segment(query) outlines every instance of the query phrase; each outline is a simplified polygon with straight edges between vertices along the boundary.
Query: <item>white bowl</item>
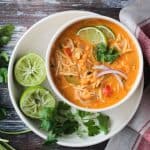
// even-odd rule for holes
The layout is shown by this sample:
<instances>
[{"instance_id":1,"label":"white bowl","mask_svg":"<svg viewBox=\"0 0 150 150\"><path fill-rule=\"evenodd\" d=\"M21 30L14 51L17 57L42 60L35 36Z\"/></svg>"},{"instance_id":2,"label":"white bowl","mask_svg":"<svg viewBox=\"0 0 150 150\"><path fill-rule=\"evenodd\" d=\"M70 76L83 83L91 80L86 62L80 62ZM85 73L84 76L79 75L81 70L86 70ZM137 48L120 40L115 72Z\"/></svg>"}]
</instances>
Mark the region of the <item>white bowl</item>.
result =
<instances>
[{"instance_id":1,"label":"white bowl","mask_svg":"<svg viewBox=\"0 0 150 150\"><path fill-rule=\"evenodd\" d=\"M134 35L122 24L116 20L109 17L103 16L83 16L85 17L81 17L73 19L70 21L69 21L60 27L54 35L50 41L47 49L46 58L46 64L47 74L48 80L52 89L59 98L70 105L71 106L84 111L95 112L99 112L104 111L117 107L121 104L123 103L131 97L137 88L142 78L143 70L143 56L141 51L141 47L140 47L138 42ZM128 33L128 34L132 39L136 46L138 54L139 60L139 71L138 71L136 79L131 89L125 97L118 102L110 106L103 108L94 109L90 108L84 108L77 105L73 103L63 96L59 90L57 88L52 78L50 67L50 62L52 49L53 45L57 39L65 29L66 29L71 25L75 23L83 20L87 20L88 19L99 19L106 20L113 23L117 24L119 26Z\"/></svg>"}]
</instances>

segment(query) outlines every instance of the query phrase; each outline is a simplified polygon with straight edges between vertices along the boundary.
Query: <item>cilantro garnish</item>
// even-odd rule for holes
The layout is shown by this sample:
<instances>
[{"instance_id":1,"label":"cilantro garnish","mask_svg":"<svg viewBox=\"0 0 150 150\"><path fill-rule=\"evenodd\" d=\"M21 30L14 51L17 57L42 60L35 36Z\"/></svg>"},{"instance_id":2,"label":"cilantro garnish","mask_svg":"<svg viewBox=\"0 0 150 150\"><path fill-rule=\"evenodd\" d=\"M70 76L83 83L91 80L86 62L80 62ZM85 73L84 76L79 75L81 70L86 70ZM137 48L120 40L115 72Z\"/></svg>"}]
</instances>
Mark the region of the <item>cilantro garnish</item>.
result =
<instances>
[{"instance_id":1,"label":"cilantro garnish","mask_svg":"<svg viewBox=\"0 0 150 150\"><path fill-rule=\"evenodd\" d=\"M51 131L48 133L47 140L46 139L45 144L51 144L57 142L57 138L55 134Z\"/></svg>"},{"instance_id":2,"label":"cilantro garnish","mask_svg":"<svg viewBox=\"0 0 150 150\"><path fill-rule=\"evenodd\" d=\"M95 124L94 120L90 120L84 124L87 126L88 130L88 134L89 136L93 136L99 134L100 130L99 126Z\"/></svg>"},{"instance_id":3,"label":"cilantro garnish","mask_svg":"<svg viewBox=\"0 0 150 150\"><path fill-rule=\"evenodd\" d=\"M4 59L2 60L8 63L9 62L9 58L8 54L4 51L1 51L0 54L0 59Z\"/></svg>"},{"instance_id":4,"label":"cilantro garnish","mask_svg":"<svg viewBox=\"0 0 150 150\"><path fill-rule=\"evenodd\" d=\"M100 114L97 118L99 122L101 131L102 131L106 134L107 134L109 130L110 120L109 116L102 114Z\"/></svg>"},{"instance_id":5,"label":"cilantro garnish","mask_svg":"<svg viewBox=\"0 0 150 150\"><path fill-rule=\"evenodd\" d=\"M113 63L119 56L119 52L115 49L117 48L108 48L105 44L101 43L100 43L96 45L95 50L96 57L97 61L106 62Z\"/></svg>"},{"instance_id":6,"label":"cilantro garnish","mask_svg":"<svg viewBox=\"0 0 150 150\"><path fill-rule=\"evenodd\" d=\"M92 114L92 113L79 110L78 109L78 113L81 118L85 117Z\"/></svg>"},{"instance_id":7,"label":"cilantro garnish","mask_svg":"<svg viewBox=\"0 0 150 150\"><path fill-rule=\"evenodd\" d=\"M14 26L11 24L6 24L8 25L0 26L0 83L6 83L7 81L7 70L9 59L9 57L7 53L3 50L1 50L2 47L8 43L11 39L12 34L14 30Z\"/></svg>"},{"instance_id":8,"label":"cilantro garnish","mask_svg":"<svg viewBox=\"0 0 150 150\"><path fill-rule=\"evenodd\" d=\"M67 104L63 102L58 102L58 104L56 108L55 109L53 108L47 107L41 110L40 115L41 119L41 128L48 132L48 136L47 139L46 144L51 144L57 141L57 138L62 136L65 135L71 134L73 133L86 132L87 135L92 136L99 134L102 131L104 131L104 133L107 133L109 129L109 123L108 125L109 119L109 117L100 113L94 113L86 112L74 109L73 109ZM81 126L83 127L84 125L84 129L82 131ZM83 135L85 133L80 133L80 135Z\"/></svg>"},{"instance_id":9,"label":"cilantro garnish","mask_svg":"<svg viewBox=\"0 0 150 150\"><path fill-rule=\"evenodd\" d=\"M0 120L2 120L6 118L6 109L4 108L0 108Z\"/></svg>"},{"instance_id":10,"label":"cilantro garnish","mask_svg":"<svg viewBox=\"0 0 150 150\"><path fill-rule=\"evenodd\" d=\"M11 39L12 34L14 30L14 26L11 24L6 24L8 25L1 26L0 29L0 47L1 47L7 44Z\"/></svg>"},{"instance_id":11,"label":"cilantro garnish","mask_svg":"<svg viewBox=\"0 0 150 150\"><path fill-rule=\"evenodd\" d=\"M7 72L8 74L7 68L0 68L0 83L7 83Z\"/></svg>"},{"instance_id":12,"label":"cilantro garnish","mask_svg":"<svg viewBox=\"0 0 150 150\"><path fill-rule=\"evenodd\" d=\"M65 134L71 134L75 132L76 131L77 131L79 125L77 121L76 120L72 120L68 119L63 123L62 127L64 135Z\"/></svg>"}]
</instances>

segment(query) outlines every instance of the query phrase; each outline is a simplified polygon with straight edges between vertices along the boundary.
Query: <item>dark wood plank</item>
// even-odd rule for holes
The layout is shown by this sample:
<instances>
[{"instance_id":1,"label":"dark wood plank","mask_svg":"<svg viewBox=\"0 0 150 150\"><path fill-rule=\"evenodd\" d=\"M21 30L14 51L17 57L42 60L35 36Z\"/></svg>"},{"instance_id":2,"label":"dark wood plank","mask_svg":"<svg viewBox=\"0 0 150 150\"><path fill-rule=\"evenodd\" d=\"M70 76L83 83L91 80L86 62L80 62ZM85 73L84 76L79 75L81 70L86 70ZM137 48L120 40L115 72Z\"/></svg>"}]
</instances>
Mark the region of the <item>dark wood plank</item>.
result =
<instances>
[{"instance_id":1,"label":"dark wood plank","mask_svg":"<svg viewBox=\"0 0 150 150\"><path fill-rule=\"evenodd\" d=\"M83 7L87 5L91 6L98 5L102 8L107 8L105 7L112 8L121 8L125 6L128 2L128 0L35 0L37 1L33 0L12 0L14 1L10 0L1 0L0 3L16 3L20 5L23 4L27 4L25 5L32 4L40 4L38 5L46 4L50 4L50 5L54 4L61 5L63 4L68 5L74 8L75 7L81 6Z\"/></svg>"},{"instance_id":2,"label":"dark wood plank","mask_svg":"<svg viewBox=\"0 0 150 150\"><path fill-rule=\"evenodd\" d=\"M28 27L30 26L42 18L53 13L60 11L71 10L75 9L80 10L84 10L91 11L102 14L103 15L110 16L114 18L118 19L118 14L120 10L119 8L101 8L100 5L92 5L94 6L87 5L83 6L73 7L70 5L66 5L65 3L60 5L56 4L38 5L31 5L33 4L28 5L24 4L20 5L19 6L13 3L9 4L2 3L1 6L3 10L3 12L1 9L0 22L2 24L8 23L10 22L16 25L20 25Z\"/></svg>"},{"instance_id":3,"label":"dark wood plank","mask_svg":"<svg viewBox=\"0 0 150 150\"><path fill-rule=\"evenodd\" d=\"M106 142L92 146L84 148L70 148L61 146L54 144L50 146L43 145L44 141L40 138L38 137L33 133L28 133L23 135L13 136L1 135L1 137L6 138L10 140L10 144L14 146L17 150L103 150L106 145Z\"/></svg>"}]
</instances>

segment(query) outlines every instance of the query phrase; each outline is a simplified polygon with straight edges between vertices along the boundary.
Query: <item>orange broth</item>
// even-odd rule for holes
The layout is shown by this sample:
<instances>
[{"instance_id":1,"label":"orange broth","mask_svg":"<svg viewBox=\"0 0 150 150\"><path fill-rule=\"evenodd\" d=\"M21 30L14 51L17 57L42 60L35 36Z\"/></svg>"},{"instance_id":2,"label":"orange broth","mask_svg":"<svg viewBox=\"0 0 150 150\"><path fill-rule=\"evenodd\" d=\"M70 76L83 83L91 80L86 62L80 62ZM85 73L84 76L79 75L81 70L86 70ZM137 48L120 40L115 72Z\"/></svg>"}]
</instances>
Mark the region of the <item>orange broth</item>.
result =
<instances>
[{"instance_id":1,"label":"orange broth","mask_svg":"<svg viewBox=\"0 0 150 150\"><path fill-rule=\"evenodd\" d=\"M95 19L88 20L80 21L72 25L65 30L59 37L56 42L53 46L51 58L51 72L55 83L61 94L71 102L79 106L86 108L103 108L111 106L120 101L127 95L135 81L138 72L139 66L139 62L136 45L126 31L119 26L111 22L105 20ZM76 35L77 31L84 27L93 26L97 26L100 25L105 25L111 29L119 40L119 36L121 36L120 45L124 39L128 46L125 50L129 48L129 52L122 53L121 50L118 51L122 54L112 63L104 62L105 63L99 62L92 56L93 46L92 44L82 39ZM87 64L80 69L79 68L77 72L79 77L74 77L78 79L79 84L70 84L66 79L65 75L60 74L56 74L58 62L56 54L56 50L60 50L65 55L66 55L63 51L61 46L65 38L70 38L76 46L76 41L81 45L82 53L80 57L74 62L76 65L81 63L81 65ZM125 80L121 78L124 87L121 89L119 82L113 74L109 74L99 78L95 77L95 74L99 71L91 69L95 65L100 65L102 64L116 70L123 72L128 78ZM111 94L107 96L103 94L103 88L108 84L111 88ZM91 75L86 76L84 81L83 79L86 70L90 70L92 72ZM115 42L112 40L108 41L108 45L111 45ZM70 70L74 68L70 66ZM89 59L89 62L84 62ZM64 62L62 60L60 64ZM85 58L83 61L83 56ZM99 81L100 83L96 82ZM68 71L63 71L66 72ZM97 83L97 88L96 86ZM79 95L80 92L80 97Z\"/></svg>"}]
</instances>

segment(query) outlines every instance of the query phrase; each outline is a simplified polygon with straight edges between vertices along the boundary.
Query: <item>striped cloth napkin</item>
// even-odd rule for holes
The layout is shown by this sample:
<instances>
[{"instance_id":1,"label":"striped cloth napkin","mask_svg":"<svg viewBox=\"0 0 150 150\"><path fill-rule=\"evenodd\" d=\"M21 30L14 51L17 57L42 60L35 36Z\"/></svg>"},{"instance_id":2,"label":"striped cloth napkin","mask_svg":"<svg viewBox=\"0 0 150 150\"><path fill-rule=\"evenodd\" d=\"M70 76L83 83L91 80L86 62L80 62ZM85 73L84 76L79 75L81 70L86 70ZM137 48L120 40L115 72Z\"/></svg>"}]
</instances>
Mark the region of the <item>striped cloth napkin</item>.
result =
<instances>
[{"instance_id":1,"label":"striped cloth napkin","mask_svg":"<svg viewBox=\"0 0 150 150\"><path fill-rule=\"evenodd\" d=\"M126 128L112 138L110 140L108 144L107 145L105 150L150 150L150 86L146 88L143 94L142 100L139 108L134 117L130 122Z\"/></svg>"},{"instance_id":2,"label":"striped cloth napkin","mask_svg":"<svg viewBox=\"0 0 150 150\"><path fill-rule=\"evenodd\" d=\"M127 26L132 33L136 36L140 43L143 51L144 56L147 60L150 66L150 0L131 0L129 3L129 5L121 10L120 13L119 17L121 22Z\"/></svg>"},{"instance_id":3,"label":"striped cloth napkin","mask_svg":"<svg viewBox=\"0 0 150 150\"><path fill-rule=\"evenodd\" d=\"M144 91L141 103L139 108L136 114L132 120L130 122L127 127L118 134L111 138L105 149L106 150L150 150L150 84ZM124 8L120 11L120 21L128 27L132 33L136 36L139 41L142 48L145 59L148 61L148 62L150 66L150 0L133 0L129 2L129 5Z\"/></svg>"}]
</instances>

